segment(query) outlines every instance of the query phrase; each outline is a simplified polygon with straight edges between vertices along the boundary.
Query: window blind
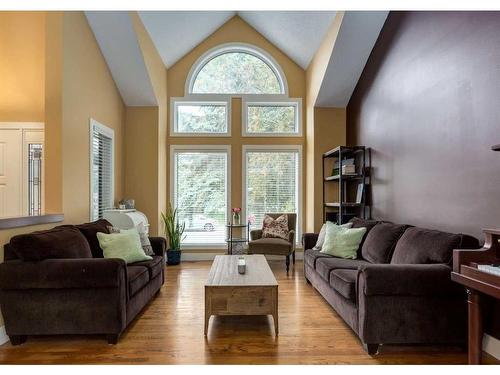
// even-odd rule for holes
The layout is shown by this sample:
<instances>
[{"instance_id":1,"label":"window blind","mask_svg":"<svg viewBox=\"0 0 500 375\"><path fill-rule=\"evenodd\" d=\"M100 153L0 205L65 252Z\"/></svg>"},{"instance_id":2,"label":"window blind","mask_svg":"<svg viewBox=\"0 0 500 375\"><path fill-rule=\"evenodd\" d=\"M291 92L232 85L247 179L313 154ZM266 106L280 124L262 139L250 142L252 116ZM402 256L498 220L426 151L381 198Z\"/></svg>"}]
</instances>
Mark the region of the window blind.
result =
<instances>
[{"instance_id":1,"label":"window blind","mask_svg":"<svg viewBox=\"0 0 500 375\"><path fill-rule=\"evenodd\" d=\"M262 224L265 213L298 213L299 180L298 171L299 155L298 151L246 151L246 213L249 218L254 219L251 228L256 229L262 228Z\"/></svg>"},{"instance_id":2,"label":"window blind","mask_svg":"<svg viewBox=\"0 0 500 375\"><path fill-rule=\"evenodd\" d=\"M113 138L103 133L96 127L94 127L92 133L92 185L91 190L92 198L92 220L96 220L103 217L103 211L113 207L113 154Z\"/></svg>"},{"instance_id":3,"label":"window blind","mask_svg":"<svg viewBox=\"0 0 500 375\"><path fill-rule=\"evenodd\" d=\"M226 236L227 210L227 168L228 156L227 151L216 150L212 151L201 151L175 150L174 155L174 206L178 209L179 221L185 223L185 237L181 244L189 245L224 244Z\"/></svg>"}]
</instances>

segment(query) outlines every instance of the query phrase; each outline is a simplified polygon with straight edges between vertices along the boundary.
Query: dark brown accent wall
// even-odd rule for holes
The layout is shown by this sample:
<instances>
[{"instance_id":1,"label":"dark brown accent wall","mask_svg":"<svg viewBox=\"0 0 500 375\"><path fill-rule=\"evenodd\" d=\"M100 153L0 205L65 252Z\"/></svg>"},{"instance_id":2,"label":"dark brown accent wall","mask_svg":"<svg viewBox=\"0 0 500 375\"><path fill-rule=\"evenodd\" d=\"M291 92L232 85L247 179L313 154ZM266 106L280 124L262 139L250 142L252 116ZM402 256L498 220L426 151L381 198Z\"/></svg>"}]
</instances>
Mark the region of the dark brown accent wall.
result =
<instances>
[{"instance_id":1,"label":"dark brown accent wall","mask_svg":"<svg viewBox=\"0 0 500 375\"><path fill-rule=\"evenodd\" d=\"M436 229L472 234L483 241L482 228L500 228L500 153L491 150L491 146L500 143L500 12L391 12L388 17L347 108L347 143L370 146L372 155L372 195L374 217ZM485 310L489 316L485 330L500 339L500 302Z\"/></svg>"},{"instance_id":2,"label":"dark brown accent wall","mask_svg":"<svg viewBox=\"0 0 500 375\"><path fill-rule=\"evenodd\" d=\"M482 240L482 227L500 227L500 153L491 150L491 146L500 143L500 12L391 12L388 17L347 108L347 143L366 145L372 149L373 184L372 195L374 217L454 232L462 232L474 235Z\"/></svg>"}]
</instances>

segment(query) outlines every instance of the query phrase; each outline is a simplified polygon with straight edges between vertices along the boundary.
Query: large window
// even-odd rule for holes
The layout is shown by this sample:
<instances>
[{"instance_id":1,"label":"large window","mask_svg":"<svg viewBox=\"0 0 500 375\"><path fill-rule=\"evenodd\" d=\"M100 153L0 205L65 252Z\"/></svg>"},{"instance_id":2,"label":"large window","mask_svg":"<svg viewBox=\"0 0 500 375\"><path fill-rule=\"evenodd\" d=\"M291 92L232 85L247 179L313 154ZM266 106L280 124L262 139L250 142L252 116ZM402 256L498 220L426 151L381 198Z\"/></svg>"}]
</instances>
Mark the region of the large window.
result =
<instances>
[{"instance_id":1,"label":"large window","mask_svg":"<svg viewBox=\"0 0 500 375\"><path fill-rule=\"evenodd\" d=\"M192 93L211 93L234 94L279 94L283 92L280 83L276 74L267 63L260 58L247 52L227 52L213 58L204 65L198 73L194 81L192 89Z\"/></svg>"},{"instance_id":2,"label":"large window","mask_svg":"<svg viewBox=\"0 0 500 375\"><path fill-rule=\"evenodd\" d=\"M301 99L288 98L288 88L286 79L280 67L269 54L253 46L245 44L225 44L206 52L193 66L187 78L184 97L171 97L171 107L170 132L172 136L230 136L231 100L233 96L242 97L243 126L242 136L301 136Z\"/></svg>"},{"instance_id":3,"label":"large window","mask_svg":"<svg viewBox=\"0 0 500 375\"><path fill-rule=\"evenodd\" d=\"M114 204L114 131L92 119L90 121L90 205L91 209L90 216L91 220L96 220L103 217L104 210L112 208Z\"/></svg>"},{"instance_id":4,"label":"large window","mask_svg":"<svg viewBox=\"0 0 500 375\"><path fill-rule=\"evenodd\" d=\"M301 177L300 169L301 151L300 146L244 146L243 153L244 186L243 191L245 202L245 214L253 221L252 228L257 229L262 227L262 223L265 213L297 213L298 219L297 231L300 227L300 211L301 205L300 201ZM301 238L299 232L295 238Z\"/></svg>"},{"instance_id":5,"label":"large window","mask_svg":"<svg viewBox=\"0 0 500 375\"><path fill-rule=\"evenodd\" d=\"M173 119L173 126L174 132L178 135L190 135L194 134L203 135L222 135L229 134L229 100L223 101L186 101L178 98L174 103L173 112L175 115Z\"/></svg>"},{"instance_id":6,"label":"large window","mask_svg":"<svg viewBox=\"0 0 500 375\"><path fill-rule=\"evenodd\" d=\"M228 203L228 184L229 148L224 146L172 146L171 154L173 179L172 194L174 206L178 208L179 220L185 223L185 237L181 244L201 247L205 245L224 244L226 235L225 225L227 221Z\"/></svg>"},{"instance_id":7,"label":"large window","mask_svg":"<svg viewBox=\"0 0 500 375\"><path fill-rule=\"evenodd\" d=\"M301 136L301 100L297 99L293 100L287 99L280 101L273 101L271 97L267 102L263 100L259 101L244 100L242 105L243 111L243 134L246 136Z\"/></svg>"}]
</instances>

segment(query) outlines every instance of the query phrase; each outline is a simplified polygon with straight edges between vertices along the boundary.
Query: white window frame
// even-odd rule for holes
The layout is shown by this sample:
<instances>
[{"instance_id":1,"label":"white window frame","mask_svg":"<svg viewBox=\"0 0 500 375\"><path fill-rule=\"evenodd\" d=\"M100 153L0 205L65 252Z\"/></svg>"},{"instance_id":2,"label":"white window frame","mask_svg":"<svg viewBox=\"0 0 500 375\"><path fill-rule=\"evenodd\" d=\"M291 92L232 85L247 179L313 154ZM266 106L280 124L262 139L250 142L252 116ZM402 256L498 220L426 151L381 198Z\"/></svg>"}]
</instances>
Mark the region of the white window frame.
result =
<instances>
[{"instance_id":1,"label":"white window frame","mask_svg":"<svg viewBox=\"0 0 500 375\"><path fill-rule=\"evenodd\" d=\"M176 208L175 196L176 198L176 186L175 181L177 173L175 162L175 153L179 151L217 152L226 152L227 156L226 165L226 207L227 211L226 214L228 219L230 217L231 207L231 145L170 145L170 202L172 207ZM199 244L181 244L181 249L202 249L200 250L212 249L216 250L221 249L226 249L227 245L224 241L219 244L209 244L205 245Z\"/></svg>"},{"instance_id":2,"label":"white window frame","mask_svg":"<svg viewBox=\"0 0 500 375\"><path fill-rule=\"evenodd\" d=\"M221 94L200 94L198 95L191 95L187 97L172 97L170 104L170 136L175 137L231 137L231 98L229 95ZM221 104L226 106L226 132L181 132L177 131L177 110L178 106L187 105L199 106L206 105L221 105Z\"/></svg>"},{"instance_id":3,"label":"white window frame","mask_svg":"<svg viewBox=\"0 0 500 375\"><path fill-rule=\"evenodd\" d=\"M268 94L271 95L288 95L288 86L286 77L281 67L273 57L266 51L254 45L246 43L224 43L209 50L202 55L197 60L192 66L185 83L185 95L187 96L193 94L193 87L196 79L199 73L209 61L217 57L224 54L233 52L238 53L246 53L255 56L267 64L276 76L280 85L280 94ZM230 96L238 96L243 95L240 93L229 93ZM200 93L195 94L200 96Z\"/></svg>"},{"instance_id":4,"label":"white window frame","mask_svg":"<svg viewBox=\"0 0 500 375\"><path fill-rule=\"evenodd\" d=\"M302 145L242 145L242 209L244 218L248 218L247 207L247 199L246 195L247 191L247 161L246 156L247 152L256 152L260 151L265 152L280 152L287 151L298 152L298 162L297 171L298 175L297 208L297 232L295 237L296 241L296 247L300 246L300 244L302 233L302 226L303 218L302 220L303 200L303 172Z\"/></svg>"},{"instance_id":5,"label":"white window frame","mask_svg":"<svg viewBox=\"0 0 500 375\"><path fill-rule=\"evenodd\" d=\"M91 221L96 220L93 216L94 209L94 205L92 197L93 188L95 183L94 177L92 172L94 159L93 150L93 132L96 131L101 134L107 137L111 138L111 195L109 204L111 208L114 206L115 194L115 143L114 130L106 126L91 118L90 117L89 124L89 151L90 155L89 172L89 182L90 180L89 189L90 187L89 194L90 208L89 217Z\"/></svg>"},{"instance_id":6,"label":"white window frame","mask_svg":"<svg viewBox=\"0 0 500 375\"><path fill-rule=\"evenodd\" d=\"M302 137L303 133L302 128L302 98L293 98L283 97L279 98L268 95L246 95L242 97L242 137ZM297 132L277 133L270 133L262 132L260 133L248 131L248 106L264 106L268 107L277 106L291 106L295 107L295 121Z\"/></svg>"}]
</instances>

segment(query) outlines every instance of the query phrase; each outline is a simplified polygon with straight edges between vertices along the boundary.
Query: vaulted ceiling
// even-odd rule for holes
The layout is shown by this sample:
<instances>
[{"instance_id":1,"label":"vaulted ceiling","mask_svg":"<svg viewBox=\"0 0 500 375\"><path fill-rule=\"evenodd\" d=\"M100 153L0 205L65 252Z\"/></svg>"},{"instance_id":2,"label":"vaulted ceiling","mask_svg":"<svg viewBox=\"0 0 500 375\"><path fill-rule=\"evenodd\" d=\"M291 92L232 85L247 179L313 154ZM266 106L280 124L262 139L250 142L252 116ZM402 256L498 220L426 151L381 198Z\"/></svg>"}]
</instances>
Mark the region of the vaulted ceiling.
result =
<instances>
[{"instance_id":1,"label":"vaulted ceiling","mask_svg":"<svg viewBox=\"0 0 500 375\"><path fill-rule=\"evenodd\" d=\"M307 68L309 63L324 37L335 16L336 11L242 11L238 12L228 11L140 11L139 15L157 48L167 68L171 66L233 16L238 15L303 68Z\"/></svg>"},{"instance_id":2,"label":"vaulted ceiling","mask_svg":"<svg viewBox=\"0 0 500 375\"><path fill-rule=\"evenodd\" d=\"M320 46L336 15L336 11L143 11L139 11L139 16L151 38L166 67L169 68L231 18L238 15L305 70ZM316 106L333 107L346 107L387 16L387 11L346 11L342 22L316 102ZM130 16L128 12L110 11L87 11L86 15L126 106L144 106L156 104L156 100Z\"/></svg>"}]
</instances>

